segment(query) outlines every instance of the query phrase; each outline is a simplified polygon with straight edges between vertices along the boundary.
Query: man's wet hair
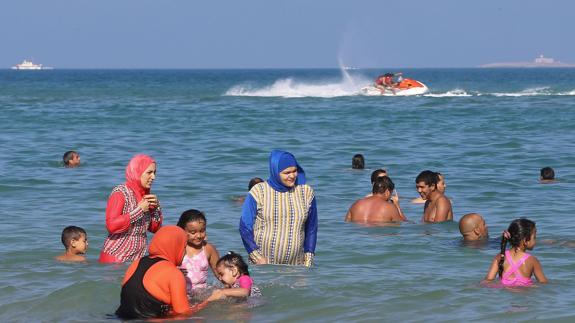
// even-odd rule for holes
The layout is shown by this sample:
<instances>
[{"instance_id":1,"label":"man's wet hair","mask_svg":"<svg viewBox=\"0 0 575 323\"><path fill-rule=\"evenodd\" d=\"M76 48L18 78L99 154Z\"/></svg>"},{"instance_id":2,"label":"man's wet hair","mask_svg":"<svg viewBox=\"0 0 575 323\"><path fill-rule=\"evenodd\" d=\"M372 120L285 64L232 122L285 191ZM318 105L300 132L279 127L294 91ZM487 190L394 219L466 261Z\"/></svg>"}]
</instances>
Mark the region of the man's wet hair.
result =
<instances>
[{"instance_id":1,"label":"man's wet hair","mask_svg":"<svg viewBox=\"0 0 575 323\"><path fill-rule=\"evenodd\" d=\"M353 156L352 161L352 169L364 169L365 167L365 163L364 156L361 154L357 154Z\"/></svg>"},{"instance_id":2,"label":"man's wet hair","mask_svg":"<svg viewBox=\"0 0 575 323\"><path fill-rule=\"evenodd\" d=\"M554 170L550 167L545 167L540 170L540 175L542 180L554 180L555 178L555 174Z\"/></svg>"},{"instance_id":3,"label":"man's wet hair","mask_svg":"<svg viewBox=\"0 0 575 323\"><path fill-rule=\"evenodd\" d=\"M258 177L253 177L249 182L248 187L248 191L251 190L252 187L259 183L264 182L264 180Z\"/></svg>"},{"instance_id":4,"label":"man's wet hair","mask_svg":"<svg viewBox=\"0 0 575 323\"><path fill-rule=\"evenodd\" d=\"M78 240L80 239L82 235L87 236L86 232L83 228L75 226L69 226L63 229L61 236L61 240L66 249L68 249L71 245L71 241L74 240Z\"/></svg>"},{"instance_id":5,"label":"man's wet hair","mask_svg":"<svg viewBox=\"0 0 575 323\"><path fill-rule=\"evenodd\" d=\"M383 169L379 168L381 169L376 169L376 170L372 172L371 177L371 183L373 184L377 178L381 177L381 175L387 176L387 171L384 169Z\"/></svg>"},{"instance_id":6,"label":"man's wet hair","mask_svg":"<svg viewBox=\"0 0 575 323\"><path fill-rule=\"evenodd\" d=\"M433 186L431 185L437 186L439 179L438 173L434 172L430 170L425 170L420 173L416 178L415 183L423 182L428 186Z\"/></svg>"},{"instance_id":7,"label":"man's wet hair","mask_svg":"<svg viewBox=\"0 0 575 323\"><path fill-rule=\"evenodd\" d=\"M69 166L69 162L74 158L74 155L79 154L75 151L71 150L64 153L63 158L63 162L65 166Z\"/></svg>"},{"instance_id":8,"label":"man's wet hair","mask_svg":"<svg viewBox=\"0 0 575 323\"><path fill-rule=\"evenodd\" d=\"M392 180L388 176L384 176L376 179L373 184L372 191L373 194L384 193L389 190L390 193L392 193L395 187L395 186Z\"/></svg>"}]
</instances>

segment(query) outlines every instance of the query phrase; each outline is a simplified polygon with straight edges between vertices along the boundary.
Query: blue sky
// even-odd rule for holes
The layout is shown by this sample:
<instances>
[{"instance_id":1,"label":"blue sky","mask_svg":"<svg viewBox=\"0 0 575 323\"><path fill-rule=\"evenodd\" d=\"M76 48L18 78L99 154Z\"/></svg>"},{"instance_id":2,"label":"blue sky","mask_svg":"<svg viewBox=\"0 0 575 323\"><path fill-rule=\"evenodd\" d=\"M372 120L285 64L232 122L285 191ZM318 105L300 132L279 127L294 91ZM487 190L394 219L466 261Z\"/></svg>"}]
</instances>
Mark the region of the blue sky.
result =
<instances>
[{"instance_id":1,"label":"blue sky","mask_svg":"<svg viewBox=\"0 0 575 323\"><path fill-rule=\"evenodd\" d=\"M541 53L564 62L575 63L575 43L571 34L575 31L575 1L491 0L474 1L458 0L418 0L404 1L368 0L330 1L324 0L254 1L224 0L216 1L182 0L1 0L0 5L0 68L8 68L26 58L57 68L308 68L337 67L340 59L345 65L361 67L470 67L493 62L528 61Z\"/></svg>"}]
</instances>

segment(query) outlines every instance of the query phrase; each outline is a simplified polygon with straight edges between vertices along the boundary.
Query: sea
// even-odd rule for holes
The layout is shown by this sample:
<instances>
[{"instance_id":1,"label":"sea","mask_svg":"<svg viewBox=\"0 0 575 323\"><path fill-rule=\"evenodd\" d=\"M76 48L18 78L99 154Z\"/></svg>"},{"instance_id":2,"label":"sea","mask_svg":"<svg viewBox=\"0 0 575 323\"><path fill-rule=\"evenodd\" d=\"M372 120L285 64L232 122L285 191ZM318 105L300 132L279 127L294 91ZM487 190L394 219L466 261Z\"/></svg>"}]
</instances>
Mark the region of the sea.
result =
<instances>
[{"instance_id":1,"label":"sea","mask_svg":"<svg viewBox=\"0 0 575 323\"><path fill-rule=\"evenodd\" d=\"M152 188L163 208L165 224L175 224L183 211L193 208L206 212L208 239L223 254L230 250L246 255L237 229L242 207L238 199L246 195L251 177L268 178L270 150L281 149L294 153L316 195L319 220L315 265L311 269L286 266L250 266L250 274L263 295L240 302L218 301L188 317L188 322L575 322L575 69L562 68L504 69L333 69L78 70L0 71L0 322L116 322L114 313L120 302L120 284L127 265L102 265L96 261L107 233L105 226L106 201L113 187L124 182L124 170L131 157L139 152L151 155L157 162L157 177ZM480 284L500 246L500 235L513 219L526 217L537 223L537 244L532 253L540 262L550 283L522 289L487 288ZM385 167L396 185L402 207L410 222L392 227L366 227L343 222L350 205L370 192L370 172ZM427 169L445 174L448 195L453 204L454 221L440 224L421 224L423 205L410 203L416 197L415 176ZM431 89L428 94L416 96L366 96L360 91L383 72L401 72L406 77L421 81ZM64 251L59 234L69 224L86 228L89 240L88 263L66 264L53 259ZM491 238L483 245L464 245L456 223L465 213L478 212L486 219ZM68 150L79 151L82 164L78 169L63 168L61 155ZM556 183L540 184L539 169L549 166L556 170ZM366 162L365 170L351 170L353 155L364 154ZM210 272L209 284L221 287Z\"/></svg>"}]
</instances>

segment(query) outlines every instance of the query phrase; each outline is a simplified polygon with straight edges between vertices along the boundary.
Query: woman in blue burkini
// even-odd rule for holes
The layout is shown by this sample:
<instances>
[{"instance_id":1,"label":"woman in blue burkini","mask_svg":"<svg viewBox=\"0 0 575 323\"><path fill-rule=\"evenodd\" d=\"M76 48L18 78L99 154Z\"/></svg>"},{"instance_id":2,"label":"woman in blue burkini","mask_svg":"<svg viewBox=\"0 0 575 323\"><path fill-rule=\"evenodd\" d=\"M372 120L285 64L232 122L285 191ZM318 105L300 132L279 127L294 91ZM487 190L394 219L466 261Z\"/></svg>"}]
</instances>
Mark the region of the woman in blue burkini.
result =
<instances>
[{"instance_id":1,"label":"woman in blue burkini","mask_svg":"<svg viewBox=\"0 0 575 323\"><path fill-rule=\"evenodd\" d=\"M273 150L269 157L270 176L267 181L255 185L250 191L243 205L239 228L243 243L251 261L256 264L282 264L312 266L315 251L318 221L315 196L312 188L306 184L305 173L291 153L277 150Z\"/></svg>"}]
</instances>

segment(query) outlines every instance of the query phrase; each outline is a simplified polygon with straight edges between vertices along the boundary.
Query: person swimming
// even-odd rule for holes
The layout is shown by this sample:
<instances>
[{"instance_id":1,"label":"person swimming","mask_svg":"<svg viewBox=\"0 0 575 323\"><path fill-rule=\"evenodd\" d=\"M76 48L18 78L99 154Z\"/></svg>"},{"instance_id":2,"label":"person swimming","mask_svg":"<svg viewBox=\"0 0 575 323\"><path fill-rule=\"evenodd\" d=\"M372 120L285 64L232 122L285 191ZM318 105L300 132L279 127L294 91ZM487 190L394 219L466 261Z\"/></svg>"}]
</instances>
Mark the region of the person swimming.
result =
<instances>
[{"instance_id":1,"label":"person swimming","mask_svg":"<svg viewBox=\"0 0 575 323\"><path fill-rule=\"evenodd\" d=\"M483 282L491 282L499 275L502 285L507 287L526 286L531 286L533 283L530 276L534 275L540 283L547 283L547 279L543 272L541 265L537 258L525 252L534 248L536 241L536 229L535 222L524 218L513 220L507 230L503 232L501 242L501 252L493 260L490 268ZM512 248L506 251L506 246L509 241Z\"/></svg>"}]
</instances>

